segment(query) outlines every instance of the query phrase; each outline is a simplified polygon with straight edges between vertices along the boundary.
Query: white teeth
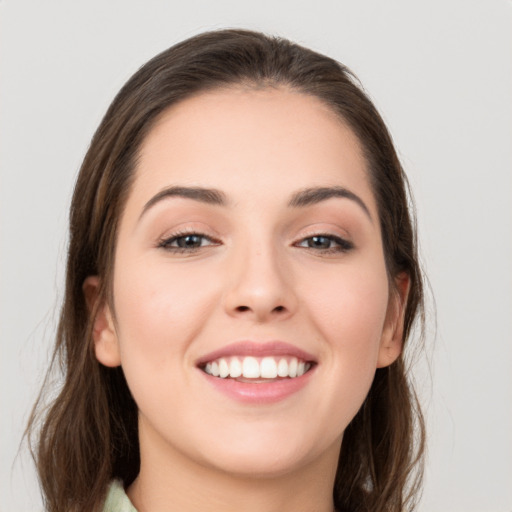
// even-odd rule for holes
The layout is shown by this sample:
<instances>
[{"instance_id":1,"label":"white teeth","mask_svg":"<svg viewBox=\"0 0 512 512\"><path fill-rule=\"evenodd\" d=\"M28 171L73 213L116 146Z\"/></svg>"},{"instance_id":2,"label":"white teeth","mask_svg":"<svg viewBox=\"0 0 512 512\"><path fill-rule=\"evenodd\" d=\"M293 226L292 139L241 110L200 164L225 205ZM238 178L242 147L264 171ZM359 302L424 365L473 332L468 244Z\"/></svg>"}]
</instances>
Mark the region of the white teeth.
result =
<instances>
[{"instance_id":1,"label":"white teeth","mask_svg":"<svg viewBox=\"0 0 512 512\"><path fill-rule=\"evenodd\" d=\"M244 357L242 365L242 374L244 378L260 378L260 367L257 359L253 357Z\"/></svg>"},{"instance_id":2,"label":"white teeth","mask_svg":"<svg viewBox=\"0 0 512 512\"><path fill-rule=\"evenodd\" d=\"M229 377L234 379L242 377L249 379L274 379L278 377L283 378L293 378L302 376L311 368L311 364L293 357L283 357L277 358L270 356L259 358L248 356L246 357L223 357L205 364L204 371L208 374L216 377L225 378Z\"/></svg>"},{"instance_id":3,"label":"white teeth","mask_svg":"<svg viewBox=\"0 0 512 512\"><path fill-rule=\"evenodd\" d=\"M231 360L230 367L230 374L229 374L231 378L237 378L241 376L242 374L242 364L241 364L239 359L235 357L234 356Z\"/></svg>"},{"instance_id":4,"label":"white teeth","mask_svg":"<svg viewBox=\"0 0 512 512\"><path fill-rule=\"evenodd\" d=\"M222 358L219 361L219 376L222 378L226 378L230 373L230 369L226 359Z\"/></svg>"},{"instance_id":5,"label":"white teeth","mask_svg":"<svg viewBox=\"0 0 512 512\"><path fill-rule=\"evenodd\" d=\"M297 371L298 361L296 358L292 358L290 361L289 365L289 369L288 371L289 377L293 378L297 376Z\"/></svg>"},{"instance_id":6,"label":"white teeth","mask_svg":"<svg viewBox=\"0 0 512 512\"><path fill-rule=\"evenodd\" d=\"M261 378L276 378L278 374L277 371L277 365L273 357L266 357L261 360L260 370Z\"/></svg>"},{"instance_id":7,"label":"white teeth","mask_svg":"<svg viewBox=\"0 0 512 512\"><path fill-rule=\"evenodd\" d=\"M288 363L286 359L282 358L279 362L277 366L277 375L280 377L288 377L289 373L288 368Z\"/></svg>"}]
</instances>

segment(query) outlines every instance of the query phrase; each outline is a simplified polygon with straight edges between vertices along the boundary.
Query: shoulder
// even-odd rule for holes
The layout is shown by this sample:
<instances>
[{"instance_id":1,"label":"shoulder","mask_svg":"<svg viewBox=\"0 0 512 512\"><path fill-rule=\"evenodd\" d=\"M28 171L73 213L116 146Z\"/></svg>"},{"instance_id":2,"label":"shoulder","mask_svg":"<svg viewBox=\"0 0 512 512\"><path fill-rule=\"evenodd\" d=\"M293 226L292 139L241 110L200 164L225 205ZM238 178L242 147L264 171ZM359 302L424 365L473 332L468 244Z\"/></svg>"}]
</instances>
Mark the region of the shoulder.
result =
<instances>
[{"instance_id":1,"label":"shoulder","mask_svg":"<svg viewBox=\"0 0 512 512\"><path fill-rule=\"evenodd\" d=\"M137 512L137 511L132 504L129 499L120 480L115 480L111 482L108 490L106 500L104 505L103 512Z\"/></svg>"}]
</instances>

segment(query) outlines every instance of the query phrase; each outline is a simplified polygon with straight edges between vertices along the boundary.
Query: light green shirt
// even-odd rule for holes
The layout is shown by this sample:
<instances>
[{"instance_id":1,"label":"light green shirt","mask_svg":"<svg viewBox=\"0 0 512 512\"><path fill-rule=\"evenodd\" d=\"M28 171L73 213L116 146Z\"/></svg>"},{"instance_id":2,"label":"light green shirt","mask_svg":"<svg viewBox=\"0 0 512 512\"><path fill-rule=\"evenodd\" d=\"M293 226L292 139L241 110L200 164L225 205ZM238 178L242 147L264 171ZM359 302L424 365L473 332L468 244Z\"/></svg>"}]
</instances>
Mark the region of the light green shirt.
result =
<instances>
[{"instance_id":1,"label":"light green shirt","mask_svg":"<svg viewBox=\"0 0 512 512\"><path fill-rule=\"evenodd\" d=\"M104 507L102 512L137 512L127 496L122 484L119 480L114 480L110 485Z\"/></svg>"}]
</instances>

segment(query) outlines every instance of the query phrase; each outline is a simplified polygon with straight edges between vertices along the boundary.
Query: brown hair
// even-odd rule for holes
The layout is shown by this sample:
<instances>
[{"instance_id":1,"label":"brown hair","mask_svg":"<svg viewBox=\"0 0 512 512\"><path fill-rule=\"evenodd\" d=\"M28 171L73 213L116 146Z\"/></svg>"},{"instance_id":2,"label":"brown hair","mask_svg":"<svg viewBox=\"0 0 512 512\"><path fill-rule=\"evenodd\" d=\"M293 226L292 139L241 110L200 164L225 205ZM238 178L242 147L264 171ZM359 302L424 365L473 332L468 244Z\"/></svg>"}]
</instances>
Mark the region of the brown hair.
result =
<instances>
[{"instance_id":1,"label":"brown hair","mask_svg":"<svg viewBox=\"0 0 512 512\"><path fill-rule=\"evenodd\" d=\"M366 156L372 186L378 206L386 264L391 284L401 271L410 276L410 289L405 310L404 343L419 312L423 319L423 290L414 229L408 205L407 182L384 122L351 73L336 61L283 39L243 30L225 30L201 34L171 47L144 65L124 86L112 103L94 136L78 176L70 212L70 234L65 295L61 314L52 366L60 366L63 384L57 397L45 410L40 396L28 427L29 437L38 437L34 452L47 510L54 512L96 511L101 509L108 484L114 478L121 478L127 486L135 479L139 470L137 407L129 391L121 368L107 368L98 363L94 354L91 331L95 312L88 312L82 288L86 276L98 275L101 279L100 299L110 302L117 228L133 179L139 148L158 116L172 105L197 93L229 85L244 84L259 87L283 85L323 100L358 136ZM424 439L424 423L401 356L392 366L377 370L369 395L344 434L334 489L334 502L339 511L400 511L414 508L419 488Z\"/></svg>"}]
</instances>

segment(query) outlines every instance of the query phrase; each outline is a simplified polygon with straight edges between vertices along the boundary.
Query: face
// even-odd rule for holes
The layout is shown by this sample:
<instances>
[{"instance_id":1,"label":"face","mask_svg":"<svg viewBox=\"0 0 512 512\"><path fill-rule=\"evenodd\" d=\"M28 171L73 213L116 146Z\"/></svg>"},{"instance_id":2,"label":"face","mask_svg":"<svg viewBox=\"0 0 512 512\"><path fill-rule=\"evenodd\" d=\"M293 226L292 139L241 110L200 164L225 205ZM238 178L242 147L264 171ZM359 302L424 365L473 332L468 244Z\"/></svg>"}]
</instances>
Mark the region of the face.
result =
<instances>
[{"instance_id":1,"label":"face","mask_svg":"<svg viewBox=\"0 0 512 512\"><path fill-rule=\"evenodd\" d=\"M113 305L105 306L96 320L94 337L97 359L108 367L121 364L140 413L141 458L165 456L167 460L185 460L211 469L243 474L279 475L320 460L336 461L344 430L364 401L377 367L389 364L400 354L400 309L390 295L376 207L359 141L329 108L314 98L283 89L251 90L239 88L206 93L175 105L164 114L143 142L135 180L119 225L113 284ZM92 277L86 285L93 290L97 282Z\"/></svg>"}]
</instances>

